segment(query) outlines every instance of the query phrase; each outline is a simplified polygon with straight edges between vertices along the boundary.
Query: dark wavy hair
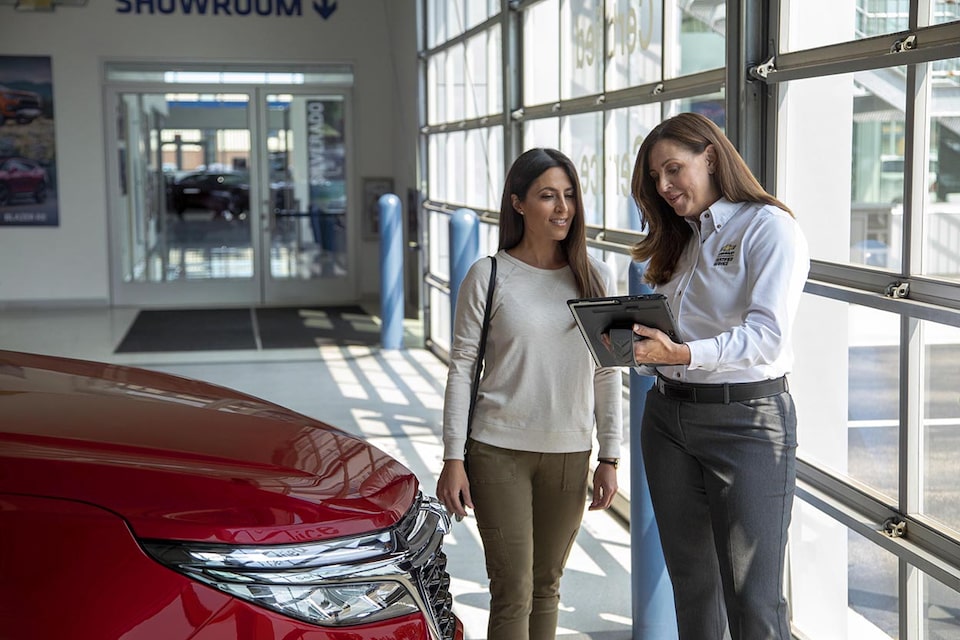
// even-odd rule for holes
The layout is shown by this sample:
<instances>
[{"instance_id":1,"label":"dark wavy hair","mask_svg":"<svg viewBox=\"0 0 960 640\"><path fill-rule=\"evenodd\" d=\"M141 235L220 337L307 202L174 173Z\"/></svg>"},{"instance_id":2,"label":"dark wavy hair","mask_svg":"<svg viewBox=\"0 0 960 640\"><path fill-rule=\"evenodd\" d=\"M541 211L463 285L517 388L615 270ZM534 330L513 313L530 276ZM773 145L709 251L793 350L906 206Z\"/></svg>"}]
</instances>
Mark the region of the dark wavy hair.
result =
<instances>
[{"instance_id":1,"label":"dark wavy hair","mask_svg":"<svg viewBox=\"0 0 960 640\"><path fill-rule=\"evenodd\" d=\"M654 145L662 140L670 140L699 156L712 144L716 155L713 179L720 194L730 202L761 202L775 206L793 215L790 209L776 198L764 190L731 142L714 122L697 113L682 113L660 123L645 138L638 152L632 178L631 191L641 214L641 229L649 229L647 235L632 248L632 257L638 261L649 260L644 278L653 285L663 284L670 280L692 232L690 225L670 207L657 191L657 185L650 174L649 157Z\"/></svg>"},{"instance_id":2,"label":"dark wavy hair","mask_svg":"<svg viewBox=\"0 0 960 640\"><path fill-rule=\"evenodd\" d=\"M548 169L558 167L565 171L574 189L577 214L572 218L567 236L560 244L575 278L581 297L596 297L604 295L604 285L598 273L591 267L587 253L584 206L578 174L572 161L560 151L548 148L532 148L521 154L514 162L507 173L501 202L499 232L499 248L505 251L520 244L524 234L524 218L513 206L512 195L523 201L533 182Z\"/></svg>"}]
</instances>

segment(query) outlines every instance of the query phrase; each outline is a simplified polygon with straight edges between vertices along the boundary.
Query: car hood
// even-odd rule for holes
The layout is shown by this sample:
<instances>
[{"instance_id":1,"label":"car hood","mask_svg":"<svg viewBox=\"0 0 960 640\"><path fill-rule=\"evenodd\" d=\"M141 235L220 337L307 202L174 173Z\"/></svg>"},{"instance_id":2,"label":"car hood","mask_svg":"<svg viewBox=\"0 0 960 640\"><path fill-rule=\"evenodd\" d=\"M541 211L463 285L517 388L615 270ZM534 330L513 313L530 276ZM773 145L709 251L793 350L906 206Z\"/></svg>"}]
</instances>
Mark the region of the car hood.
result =
<instances>
[{"instance_id":1,"label":"car hood","mask_svg":"<svg viewBox=\"0 0 960 640\"><path fill-rule=\"evenodd\" d=\"M229 389L174 376L127 367L0 350L0 492L65 499L96 505L122 516L138 537L212 542L285 544L333 538L386 528L397 522L414 502L419 485L411 472L391 457L354 436L274 404Z\"/></svg>"}]
</instances>

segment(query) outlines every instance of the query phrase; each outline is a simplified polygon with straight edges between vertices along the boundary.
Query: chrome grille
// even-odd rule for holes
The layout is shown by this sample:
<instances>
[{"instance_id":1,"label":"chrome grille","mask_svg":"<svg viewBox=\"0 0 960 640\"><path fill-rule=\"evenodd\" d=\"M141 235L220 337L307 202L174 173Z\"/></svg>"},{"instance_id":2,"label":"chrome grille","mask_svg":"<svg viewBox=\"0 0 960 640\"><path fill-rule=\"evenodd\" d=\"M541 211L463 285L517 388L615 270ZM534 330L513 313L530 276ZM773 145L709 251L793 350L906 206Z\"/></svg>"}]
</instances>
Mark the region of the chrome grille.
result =
<instances>
[{"instance_id":1,"label":"chrome grille","mask_svg":"<svg viewBox=\"0 0 960 640\"><path fill-rule=\"evenodd\" d=\"M456 619L452 611L453 600L450 591L450 576L446 570L447 558L442 549L442 538L449 531L450 521L446 512L436 499L426 497L421 494L414 506L397 525L398 544L406 548L411 574L416 582L420 596L428 608L435 633L443 640L452 640L456 631Z\"/></svg>"}]
</instances>

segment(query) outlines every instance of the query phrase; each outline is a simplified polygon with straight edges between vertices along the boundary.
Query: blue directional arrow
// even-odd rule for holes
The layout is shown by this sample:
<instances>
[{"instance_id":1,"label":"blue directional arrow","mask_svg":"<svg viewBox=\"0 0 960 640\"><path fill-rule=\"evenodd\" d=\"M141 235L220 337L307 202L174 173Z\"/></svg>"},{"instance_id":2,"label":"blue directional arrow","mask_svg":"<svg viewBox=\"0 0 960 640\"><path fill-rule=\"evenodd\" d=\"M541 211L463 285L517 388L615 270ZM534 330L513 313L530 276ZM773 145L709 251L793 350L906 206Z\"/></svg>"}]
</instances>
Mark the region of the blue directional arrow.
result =
<instances>
[{"instance_id":1,"label":"blue directional arrow","mask_svg":"<svg viewBox=\"0 0 960 640\"><path fill-rule=\"evenodd\" d=\"M329 0L322 0L318 2L314 0L312 4L316 12L318 12L324 20L329 18L337 8L337 3Z\"/></svg>"}]
</instances>

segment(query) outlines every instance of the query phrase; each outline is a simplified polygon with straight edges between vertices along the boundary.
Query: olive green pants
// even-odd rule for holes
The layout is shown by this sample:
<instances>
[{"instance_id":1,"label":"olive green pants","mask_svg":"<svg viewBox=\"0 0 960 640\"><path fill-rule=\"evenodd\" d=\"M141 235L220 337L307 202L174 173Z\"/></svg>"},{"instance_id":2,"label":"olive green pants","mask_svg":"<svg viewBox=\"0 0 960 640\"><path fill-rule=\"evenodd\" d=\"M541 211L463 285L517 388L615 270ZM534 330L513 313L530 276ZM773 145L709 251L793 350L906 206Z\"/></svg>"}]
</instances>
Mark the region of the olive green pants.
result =
<instances>
[{"instance_id":1,"label":"olive green pants","mask_svg":"<svg viewBox=\"0 0 960 640\"><path fill-rule=\"evenodd\" d=\"M478 527L483 543L491 597L487 640L554 640L557 628L560 581L564 567L580 526L585 506L590 452L550 454L503 449L470 440L467 450L470 485Z\"/></svg>"}]
</instances>

